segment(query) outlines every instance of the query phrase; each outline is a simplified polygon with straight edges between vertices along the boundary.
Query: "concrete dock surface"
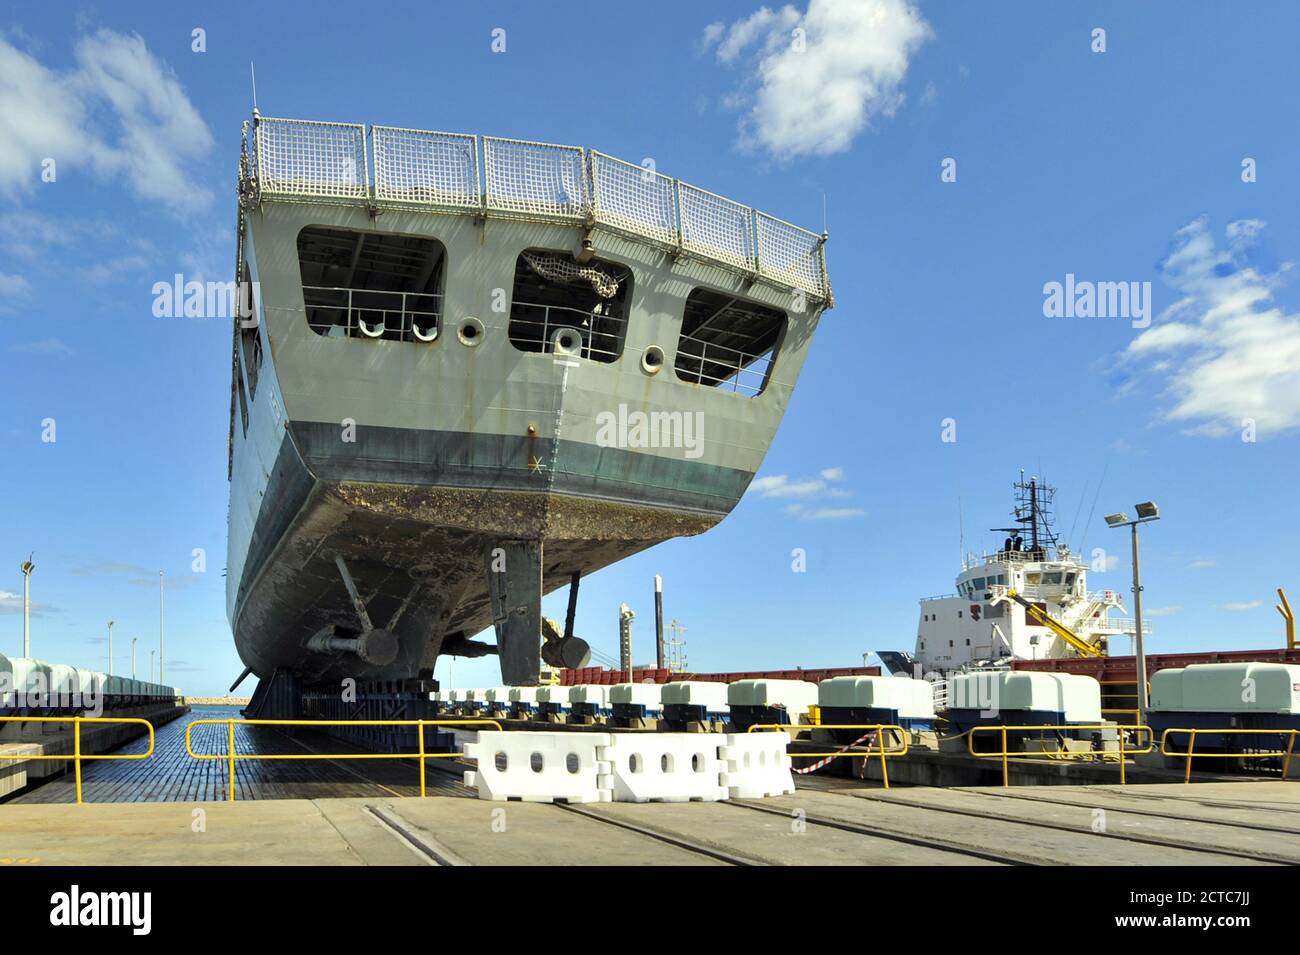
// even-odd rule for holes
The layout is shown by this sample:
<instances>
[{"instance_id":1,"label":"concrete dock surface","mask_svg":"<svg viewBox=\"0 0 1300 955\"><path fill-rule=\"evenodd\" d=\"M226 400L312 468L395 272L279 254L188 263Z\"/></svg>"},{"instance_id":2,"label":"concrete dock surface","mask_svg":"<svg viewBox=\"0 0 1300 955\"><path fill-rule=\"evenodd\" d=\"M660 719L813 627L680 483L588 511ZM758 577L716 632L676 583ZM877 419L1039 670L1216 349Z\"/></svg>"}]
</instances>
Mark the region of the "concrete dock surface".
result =
<instances>
[{"instance_id":1,"label":"concrete dock surface","mask_svg":"<svg viewBox=\"0 0 1300 955\"><path fill-rule=\"evenodd\" d=\"M0 865L528 865L1300 865L1300 789L1296 782L1268 781L1114 786L990 787L954 788L896 787L887 791L870 783L817 779L792 796L716 803L585 804L576 806L486 801L449 794L418 797L363 797L186 803L12 804L0 807Z\"/></svg>"}]
</instances>

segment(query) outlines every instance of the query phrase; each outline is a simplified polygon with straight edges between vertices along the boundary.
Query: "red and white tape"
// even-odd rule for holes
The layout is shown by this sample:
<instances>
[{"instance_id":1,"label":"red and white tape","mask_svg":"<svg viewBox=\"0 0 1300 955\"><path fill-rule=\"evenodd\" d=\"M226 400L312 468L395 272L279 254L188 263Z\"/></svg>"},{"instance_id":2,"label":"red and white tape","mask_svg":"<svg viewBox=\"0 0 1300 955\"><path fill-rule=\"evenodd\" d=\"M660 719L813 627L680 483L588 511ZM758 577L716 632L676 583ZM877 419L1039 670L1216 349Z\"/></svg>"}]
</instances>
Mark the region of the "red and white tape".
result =
<instances>
[{"instance_id":1,"label":"red and white tape","mask_svg":"<svg viewBox=\"0 0 1300 955\"><path fill-rule=\"evenodd\" d=\"M793 774L804 775L814 772L825 766L842 754L872 737L877 731L872 730L850 743L841 748L837 753L826 757L807 767L792 770ZM862 754L853 754L868 756L873 754L866 753Z\"/></svg>"}]
</instances>

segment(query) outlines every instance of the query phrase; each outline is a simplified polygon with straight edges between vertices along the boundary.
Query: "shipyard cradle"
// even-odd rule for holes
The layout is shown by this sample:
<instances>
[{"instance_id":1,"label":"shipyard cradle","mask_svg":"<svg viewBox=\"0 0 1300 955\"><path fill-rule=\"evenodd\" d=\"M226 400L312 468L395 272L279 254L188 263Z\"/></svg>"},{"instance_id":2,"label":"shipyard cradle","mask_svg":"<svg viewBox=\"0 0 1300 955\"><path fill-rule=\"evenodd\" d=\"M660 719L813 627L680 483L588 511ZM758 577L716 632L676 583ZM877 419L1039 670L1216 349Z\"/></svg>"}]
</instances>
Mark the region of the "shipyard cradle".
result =
<instances>
[{"instance_id":1,"label":"shipyard cradle","mask_svg":"<svg viewBox=\"0 0 1300 955\"><path fill-rule=\"evenodd\" d=\"M307 685L347 677L370 680L428 677L439 654L498 654L505 684L536 684L540 665L580 666L588 652L569 621L562 632L541 614L542 595L659 542L705 531L728 514L748 487L780 423L822 313L832 305L824 237L661 174L588 149L474 135L265 118L255 114L245 131L240 173L237 278L253 290L251 312L235 320L230 418L227 608L239 654L264 685L279 672ZM495 646L472 638L493 627Z\"/></svg>"}]
</instances>

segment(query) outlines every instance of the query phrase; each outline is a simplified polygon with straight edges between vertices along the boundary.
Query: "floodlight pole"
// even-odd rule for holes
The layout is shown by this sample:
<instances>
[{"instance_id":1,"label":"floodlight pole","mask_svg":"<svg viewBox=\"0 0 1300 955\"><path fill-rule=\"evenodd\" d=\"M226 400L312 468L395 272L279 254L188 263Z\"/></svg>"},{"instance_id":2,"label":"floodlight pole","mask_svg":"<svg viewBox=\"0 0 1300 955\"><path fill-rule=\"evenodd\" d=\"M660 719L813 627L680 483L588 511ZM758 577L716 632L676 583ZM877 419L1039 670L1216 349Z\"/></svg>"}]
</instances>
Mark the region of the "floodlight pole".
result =
<instances>
[{"instance_id":1,"label":"floodlight pole","mask_svg":"<svg viewBox=\"0 0 1300 955\"><path fill-rule=\"evenodd\" d=\"M1147 671L1142 620L1142 588L1140 578L1140 565L1138 520L1130 523L1132 542L1132 565L1135 623L1135 659L1137 683L1136 688L1139 713L1140 719L1145 723L1148 707Z\"/></svg>"}]
</instances>

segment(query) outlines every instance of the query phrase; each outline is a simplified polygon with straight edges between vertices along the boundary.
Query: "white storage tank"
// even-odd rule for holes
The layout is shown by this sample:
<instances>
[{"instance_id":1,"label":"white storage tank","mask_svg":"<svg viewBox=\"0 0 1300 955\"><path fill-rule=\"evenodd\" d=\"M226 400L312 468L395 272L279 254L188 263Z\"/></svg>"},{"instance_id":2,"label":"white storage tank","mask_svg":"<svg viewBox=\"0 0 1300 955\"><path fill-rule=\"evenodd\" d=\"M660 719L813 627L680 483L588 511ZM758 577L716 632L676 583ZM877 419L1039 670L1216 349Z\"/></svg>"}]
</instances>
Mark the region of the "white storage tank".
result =
<instances>
[{"instance_id":1,"label":"white storage tank","mask_svg":"<svg viewBox=\"0 0 1300 955\"><path fill-rule=\"evenodd\" d=\"M965 726L976 725L1096 724L1102 722L1100 684L1090 676L1057 672L1000 670L955 675L949 682L949 717L955 725Z\"/></svg>"},{"instance_id":2,"label":"white storage tank","mask_svg":"<svg viewBox=\"0 0 1300 955\"><path fill-rule=\"evenodd\" d=\"M547 685L537 687L536 696L538 713L542 718L554 721L559 721L566 717L568 706L569 686L557 685Z\"/></svg>"},{"instance_id":3,"label":"white storage tank","mask_svg":"<svg viewBox=\"0 0 1300 955\"><path fill-rule=\"evenodd\" d=\"M608 698L611 724L622 727L632 727L653 728L654 722L662 718L662 685L653 683L620 683L612 685L608 688Z\"/></svg>"},{"instance_id":4,"label":"white storage tank","mask_svg":"<svg viewBox=\"0 0 1300 955\"><path fill-rule=\"evenodd\" d=\"M821 681L818 687L818 704L821 711L821 722L825 724L891 724L910 729L930 729L935 716L933 686L929 681L897 676L842 676Z\"/></svg>"},{"instance_id":5,"label":"white storage tank","mask_svg":"<svg viewBox=\"0 0 1300 955\"><path fill-rule=\"evenodd\" d=\"M1300 665L1265 662L1192 664L1184 668L1161 669L1152 674L1148 722L1159 739L1167 729L1300 729ZM1269 737L1253 734L1220 734L1216 736L1196 736L1196 750L1252 747L1262 750L1288 747L1289 737ZM1173 734L1171 746L1175 749L1186 748L1186 736Z\"/></svg>"},{"instance_id":6,"label":"white storage tank","mask_svg":"<svg viewBox=\"0 0 1300 955\"><path fill-rule=\"evenodd\" d=\"M532 717L536 711L538 687L510 687L508 691L508 701L511 715L518 719L527 719Z\"/></svg>"},{"instance_id":7,"label":"white storage tank","mask_svg":"<svg viewBox=\"0 0 1300 955\"><path fill-rule=\"evenodd\" d=\"M818 704L818 686L808 681L775 679L749 679L729 683L727 690L727 699L731 720L738 729L747 730L749 726L759 724L798 724L807 722L809 709Z\"/></svg>"},{"instance_id":8,"label":"white storage tank","mask_svg":"<svg viewBox=\"0 0 1300 955\"><path fill-rule=\"evenodd\" d=\"M569 706L572 721L579 722L593 721L608 716L608 686L597 684L578 684L569 687Z\"/></svg>"},{"instance_id":9,"label":"white storage tank","mask_svg":"<svg viewBox=\"0 0 1300 955\"><path fill-rule=\"evenodd\" d=\"M674 726L691 723L703 723L725 721L729 715L727 696L728 687L726 683L706 681L676 681L662 685L661 698L664 720Z\"/></svg>"}]
</instances>

